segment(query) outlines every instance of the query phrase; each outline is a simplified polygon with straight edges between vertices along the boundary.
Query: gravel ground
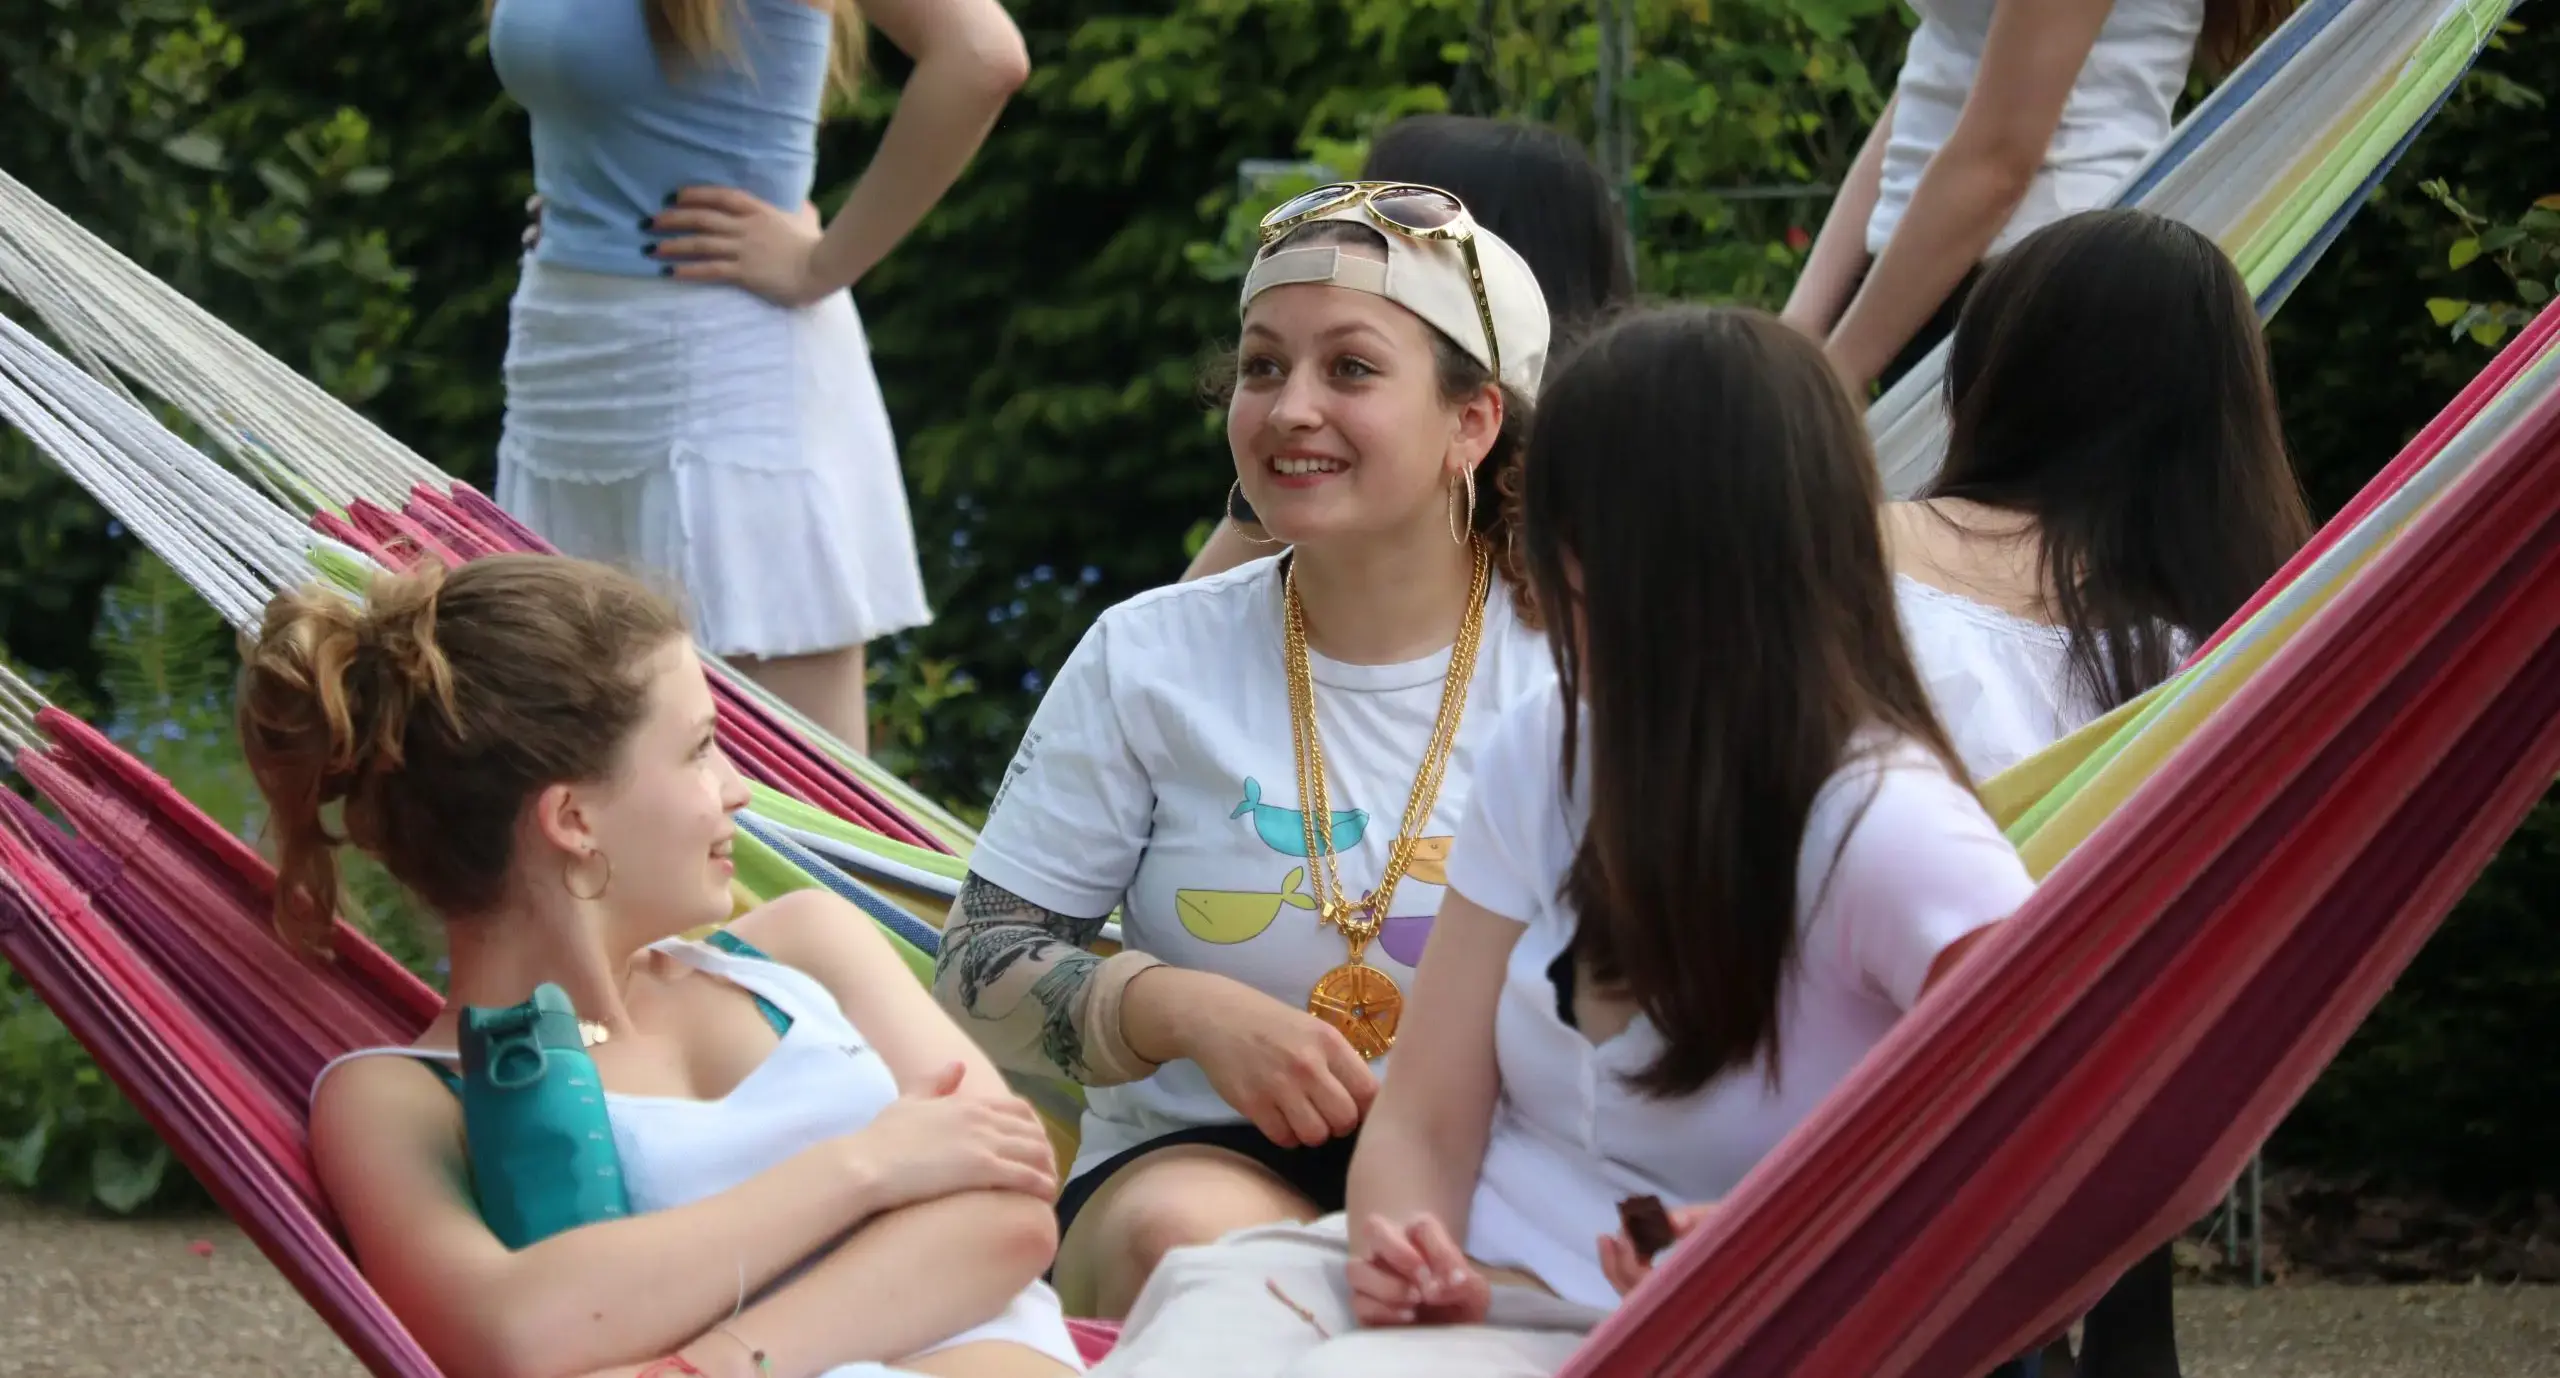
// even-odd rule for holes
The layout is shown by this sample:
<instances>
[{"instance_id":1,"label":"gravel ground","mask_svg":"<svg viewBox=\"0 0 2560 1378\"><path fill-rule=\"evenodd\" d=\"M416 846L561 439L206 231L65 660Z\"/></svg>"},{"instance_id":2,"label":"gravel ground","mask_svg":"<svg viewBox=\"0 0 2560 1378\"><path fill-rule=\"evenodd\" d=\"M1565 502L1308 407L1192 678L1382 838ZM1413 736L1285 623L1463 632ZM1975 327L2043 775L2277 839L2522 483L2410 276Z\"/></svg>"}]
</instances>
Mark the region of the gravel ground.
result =
<instances>
[{"instance_id":1,"label":"gravel ground","mask_svg":"<svg viewBox=\"0 0 2560 1378\"><path fill-rule=\"evenodd\" d=\"M284 1373L306 1378L362 1378L362 1370L248 1241L224 1220L107 1223L42 1212L0 1198L0 1374L50 1378L240 1378ZM2560 1378L2560 1288L2290 1286L2257 1291L2202 1287L2181 1293L2183 1345L2191 1378Z\"/></svg>"}]
</instances>

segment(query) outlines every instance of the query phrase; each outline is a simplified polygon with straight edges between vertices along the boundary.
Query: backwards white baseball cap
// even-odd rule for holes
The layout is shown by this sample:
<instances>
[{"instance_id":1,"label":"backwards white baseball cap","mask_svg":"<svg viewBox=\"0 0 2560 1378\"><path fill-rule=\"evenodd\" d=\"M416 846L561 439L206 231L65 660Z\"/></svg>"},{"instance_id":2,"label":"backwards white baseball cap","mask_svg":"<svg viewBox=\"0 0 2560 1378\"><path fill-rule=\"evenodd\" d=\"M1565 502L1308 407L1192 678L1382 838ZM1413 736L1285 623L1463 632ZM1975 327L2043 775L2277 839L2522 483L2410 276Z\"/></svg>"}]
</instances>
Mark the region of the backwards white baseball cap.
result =
<instances>
[{"instance_id":1,"label":"backwards white baseball cap","mask_svg":"<svg viewBox=\"0 0 2560 1378\"><path fill-rule=\"evenodd\" d=\"M1523 397L1535 397L1549 348L1550 323L1544 295L1527 263L1505 241L1474 222L1459 198L1444 190L1413 183L1357 182L1320 187L1276 208L1262 223L1264 243L1245 279L1239 310L1273 286L1323 284L1371 293L1395 302L1430 324ZM1329 221L1355 222L1378 232L1387 254L1383 262L1338 243L1273 247L1302 225Z\"/></svg>"}]
</instances>

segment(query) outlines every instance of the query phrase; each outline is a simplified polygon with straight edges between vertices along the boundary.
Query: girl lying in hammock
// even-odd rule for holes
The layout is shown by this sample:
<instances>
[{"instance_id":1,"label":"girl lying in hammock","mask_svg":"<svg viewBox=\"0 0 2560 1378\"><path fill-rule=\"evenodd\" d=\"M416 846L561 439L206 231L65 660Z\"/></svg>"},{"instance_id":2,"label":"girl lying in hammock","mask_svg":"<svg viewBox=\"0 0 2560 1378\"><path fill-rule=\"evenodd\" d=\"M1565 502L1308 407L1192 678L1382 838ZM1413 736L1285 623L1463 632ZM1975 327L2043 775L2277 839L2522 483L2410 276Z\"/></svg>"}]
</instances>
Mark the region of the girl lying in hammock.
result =
<instances>
[{"instance_id":1,"label":"girl lying in hammock","mask_svg":"<svg viewBox=\"0 0 2560 1378\"><path fill-rule=\"evenodd\" d=\"M731 815L748 796L712 736L715 703L677 611L624 574L557 556L501 556L440 573L377 577L364 609L321 589L279 597L245 659L241 732L280 846L277 922L288 941L318 945L337 891L324 805L343 800L345 834L442 916L450 955L449 1005L414 1045L333 1063L314 1090L310 1136L317 1169L368 1279L445 1371L485 1378L668 1374L851 1378L901 1371L952 1378L1051 1378L1081 1369L1054 1296L1037 1280L1055 1252L1053 1153L1038 1123L862 915L829 895L799 893L738 918L720 948L676 937L729 916ZM508 1249L476 1209L453 1073L460 1008L519 1005L543 982L571 997L605 1093L633 1214Z\"/></svg>"},{"instance_id":2,"label":"girl lying in hammock","mask_svg":"<svg viewBox=\"0 0 2560 1378\"><path fill-rule=\"evenodd\" d=\"M1346 1214L1241 1232L1167 1257L1136 1302L1119 1347L1095 1374L1380 1378L1452 1372L1494 1378L1554 1373L1650 1266L1620 1225L1620 1202L1649 1196L1670 1205L1668 1234L1684 1235L1831 1090L1981 935L2031 894L2028 873L1972 793L1903 646L1878 526L1876 470L1860 419L1816 345L1764 315L1686 308L1636 315L1604 331L1547 382L1525 462L1525 546L1560 680L1510 708L1485 751L1396 1057L1352 1163Z\"/></svg>"}]
</instances>

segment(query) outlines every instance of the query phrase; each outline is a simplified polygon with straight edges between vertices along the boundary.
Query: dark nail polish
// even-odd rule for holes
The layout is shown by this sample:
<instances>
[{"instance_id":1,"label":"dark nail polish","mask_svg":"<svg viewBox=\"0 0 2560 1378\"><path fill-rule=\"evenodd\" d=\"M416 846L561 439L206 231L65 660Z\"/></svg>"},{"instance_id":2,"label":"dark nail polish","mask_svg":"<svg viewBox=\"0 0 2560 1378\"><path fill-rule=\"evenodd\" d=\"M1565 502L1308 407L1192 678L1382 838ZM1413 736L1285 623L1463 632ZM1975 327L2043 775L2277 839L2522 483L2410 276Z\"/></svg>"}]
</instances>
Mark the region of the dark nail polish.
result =
<instances>
[{"instance_id":1,"label":"dark nail polish","mask_svg":"<svg viewBox=\"0 0 2560 1378\"><path fill-rule=\"evenodd\" d=\"M644 256L655 257L657 253L658 247L655 243L641 245L640 251Z\"/></svg>"},{"instance_id":2,"label":"dark nail polish","mask_svg":"<svg viewBox=\"0 0 2560 1378\"><path fill-rule=\"evenodd\" d=\"M661 265L659 271L661 276L672 276L675 270L673 265Z\"/></svg>"},{"instance_id":3,"label":"dark nail polish","mask_svg":"<svg viewBox=\"0 0 2560 1378\"><path fill-rule=\"evenodd\" d=\"M666 195L662 203L665 206L674 206L679 200L680 192L671 192Z\"/></svg>"},{"instance_id":4,"label":"dark nail polish","mask_svg":"<svg viewBox=\"0 0 2560 1378\"><path fill-rule=\"evenodd\" d=\"M638 222L638 228L645 232L654 230L654 216L642 216Z\"/></svg>"}]
</instances>

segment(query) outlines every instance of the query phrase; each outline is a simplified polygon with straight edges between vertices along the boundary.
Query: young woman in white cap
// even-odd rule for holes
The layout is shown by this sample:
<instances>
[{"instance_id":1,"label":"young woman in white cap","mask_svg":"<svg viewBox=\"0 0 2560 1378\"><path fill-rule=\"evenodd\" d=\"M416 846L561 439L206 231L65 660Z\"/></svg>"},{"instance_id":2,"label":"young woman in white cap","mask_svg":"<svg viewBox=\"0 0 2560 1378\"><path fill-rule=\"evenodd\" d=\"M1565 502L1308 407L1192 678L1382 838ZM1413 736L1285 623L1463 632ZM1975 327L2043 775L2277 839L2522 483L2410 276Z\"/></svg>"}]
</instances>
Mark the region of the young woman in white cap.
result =
<instances>
[{"instance_id":1,"label":"young woman in white cap","mask_svg":"<svg viewBox=\"0 0 2560 1378\"><path fill-rule=\"evenodd\" d=\"M1237 486L1288 550L1216 576L1145 593L1104 612L1057 674L1008 769L945 932L935 990L1001 1065L1091 1087L1079 1151L1058 1206L1064 1236L1055 1277L1073 1315L1120 1315L1164 1252L1250 1225L1340 1210L1351 1148L1386 1061L1481 745L1504 703L1552 677L1550 655L1528 612L1505 496L1549 341L1545 302L1530 269L1445 190L1354 182L1319 189L1273 212L1242 294L1242 332L1224 398ZM1107 959L1092 950L1105 916L1119 911L1125 948Z\"/></svg>"}]
</instances>

